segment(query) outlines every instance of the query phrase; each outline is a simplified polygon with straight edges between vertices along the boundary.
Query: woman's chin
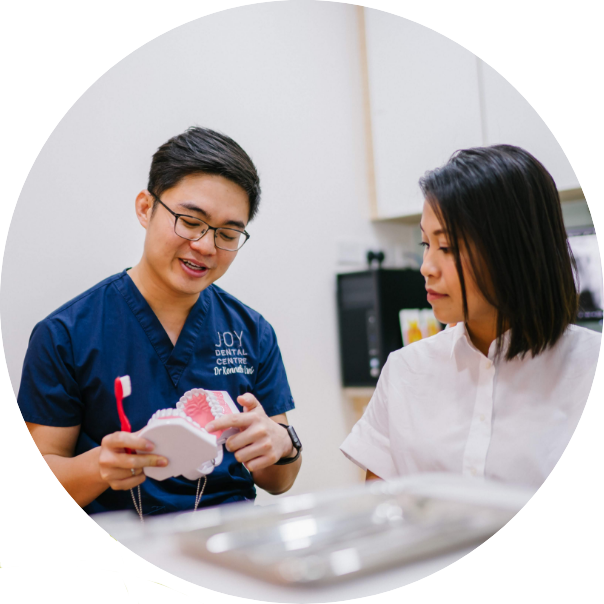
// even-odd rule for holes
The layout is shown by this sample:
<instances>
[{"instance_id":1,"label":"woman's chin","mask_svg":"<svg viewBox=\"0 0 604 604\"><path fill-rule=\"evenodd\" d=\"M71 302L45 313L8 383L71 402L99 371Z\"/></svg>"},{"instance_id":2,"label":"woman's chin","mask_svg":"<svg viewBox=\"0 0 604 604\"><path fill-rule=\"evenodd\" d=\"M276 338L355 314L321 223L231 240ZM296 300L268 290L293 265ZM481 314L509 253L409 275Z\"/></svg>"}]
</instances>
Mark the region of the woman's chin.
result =
<instances>
[{"instance_id":1,"label":"woman's chin","mask_svg":"<svg viewBox=\"0 0 604 604\"><path fill-rule=\"evenodd\" d=\"M458 317L451 314L445 313L441 313L434 311L434 315L437 321L438 321L442 324L447 325L453 325L464 320Z\"/></svg>"},{"instance_id":2,"label":"woman's chin","mask_svg":"<svg viewBox=\"0 0 604 604\"><path fill-rule=\"evenodd\" d=\"M443 324L447 324L449 323L448 318L443 315L443 313L439 313L434 310L434 307L433 309L433 313L437 321L438 321Z\"/></svg>"}]
</instances>

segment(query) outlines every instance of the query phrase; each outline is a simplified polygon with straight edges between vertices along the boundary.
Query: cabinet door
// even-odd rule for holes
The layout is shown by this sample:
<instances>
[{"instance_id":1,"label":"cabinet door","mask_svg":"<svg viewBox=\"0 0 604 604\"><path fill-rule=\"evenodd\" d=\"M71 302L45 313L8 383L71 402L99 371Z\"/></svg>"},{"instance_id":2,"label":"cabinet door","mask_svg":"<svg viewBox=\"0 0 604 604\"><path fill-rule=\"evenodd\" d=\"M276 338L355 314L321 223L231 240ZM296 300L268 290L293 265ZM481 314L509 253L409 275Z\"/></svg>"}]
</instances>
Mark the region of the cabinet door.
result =
<instances>
[{"instance_id":1,"label":"cabinet door","mask_svg":"<svg viewBox=\"0 0 604 604\"><path fill-rule=\"evenodd\" d=\"M477 59L473 54L441 35L416 23L380 11L365 9L364 13L370 110L378 218L414 215L421 212L423 200L417 181L426 171L442 165L456 149L482 145L481 119L478 86Z\"/></svg>"},{"instance_id":2,"label":"cabinet door","mask_svg":"<svg viewBox=\"0 0 604 604\"><path fill-rule=\"evenodd\" d=\"M580 186L577 178L561 147L547 126L532 107L516 89L497 72L485 63L480 61L480 68L484 99L485 137L486 144L506 143L520 146L534 155L552 175L559 190L575 189Z\"/></svg>"}]
</instances>

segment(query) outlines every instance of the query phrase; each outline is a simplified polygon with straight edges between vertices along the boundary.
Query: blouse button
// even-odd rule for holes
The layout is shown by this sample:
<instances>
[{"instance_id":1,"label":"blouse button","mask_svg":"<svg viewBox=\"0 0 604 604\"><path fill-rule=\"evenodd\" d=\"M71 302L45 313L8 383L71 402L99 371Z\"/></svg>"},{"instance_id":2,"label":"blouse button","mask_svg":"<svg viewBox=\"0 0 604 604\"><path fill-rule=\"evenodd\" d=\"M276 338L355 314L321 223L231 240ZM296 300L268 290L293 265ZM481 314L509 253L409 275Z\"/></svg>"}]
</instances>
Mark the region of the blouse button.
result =
<instances>
[{"instance_id":1,"label":"blouse button","mask_svg":"<svg viewBox=\"0 0 604 604\"><path fill-rule=\"evenodd\" d=\"M492 361L488 360L487 362L486 360L485 367L486 369L490 369L493 365Z\"/></svg>"}]
</instances>

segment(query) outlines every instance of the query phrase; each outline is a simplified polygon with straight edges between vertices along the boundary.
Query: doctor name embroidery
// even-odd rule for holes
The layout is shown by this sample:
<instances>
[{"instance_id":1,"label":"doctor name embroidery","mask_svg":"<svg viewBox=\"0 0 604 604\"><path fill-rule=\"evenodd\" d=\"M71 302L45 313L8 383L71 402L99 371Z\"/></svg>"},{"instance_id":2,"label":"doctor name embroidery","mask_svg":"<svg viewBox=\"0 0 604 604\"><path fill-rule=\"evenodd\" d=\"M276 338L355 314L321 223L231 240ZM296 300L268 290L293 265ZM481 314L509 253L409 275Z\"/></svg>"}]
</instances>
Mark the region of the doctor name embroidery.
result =
<instances>
[{"instance_id":1,"label":"doctor name embroidery","mask_svg":"<svg viewBox=\"0 0 604 604\"><path fill-rule=\"evenodd\" d=\"M248 375L254 373L254 367L248 364L248 354L243 346L243 330L240 333L228 331L223 332L217 332L218 340L215 344L216 364L214 371L215 375L246 374Z\"/></svg>"}]
</instances>

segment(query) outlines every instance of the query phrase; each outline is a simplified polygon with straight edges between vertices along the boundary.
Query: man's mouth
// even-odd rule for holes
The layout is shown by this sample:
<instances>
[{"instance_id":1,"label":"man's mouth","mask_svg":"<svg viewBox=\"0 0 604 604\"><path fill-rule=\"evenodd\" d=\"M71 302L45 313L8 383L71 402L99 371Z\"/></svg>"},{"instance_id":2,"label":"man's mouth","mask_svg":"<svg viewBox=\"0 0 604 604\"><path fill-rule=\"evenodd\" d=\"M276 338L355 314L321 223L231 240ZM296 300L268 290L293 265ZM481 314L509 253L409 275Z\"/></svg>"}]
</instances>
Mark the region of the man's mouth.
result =
<instances>
[{"instance_id":1,"label":"man's mouth","mask_svg":"<svg viewBox=\"0 0 604 604\"><path fill-rule=\"evenodd\" d=\"M187 259L179 258L182 264L188 274L194 274L200 276L206 273L209 268L204 265Z\"/></svg>"}]
</instances>

